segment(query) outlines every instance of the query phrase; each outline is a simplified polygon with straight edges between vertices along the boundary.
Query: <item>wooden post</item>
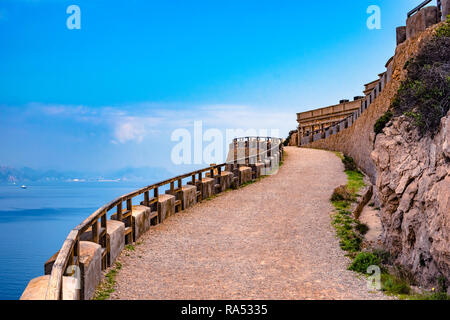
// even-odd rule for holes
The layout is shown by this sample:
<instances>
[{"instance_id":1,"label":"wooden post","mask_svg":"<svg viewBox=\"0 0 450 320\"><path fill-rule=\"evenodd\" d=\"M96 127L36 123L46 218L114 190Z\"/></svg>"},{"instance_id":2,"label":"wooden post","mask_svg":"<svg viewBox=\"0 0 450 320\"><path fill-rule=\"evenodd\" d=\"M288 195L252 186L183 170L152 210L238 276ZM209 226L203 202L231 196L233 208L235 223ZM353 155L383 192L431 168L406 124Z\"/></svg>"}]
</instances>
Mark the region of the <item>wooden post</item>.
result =
<instances>
[{"instance_id":1,"label":"wooden post","mask_svg":"<svg viewBox=\"0 0 450 320\"><path fill-rule=\"evenodd\" d=\"M117 206L117 220L121 222L122 222L122 202L120 202Z\"/></svg>"},{"instance_id":2,"label":"wooden post","mask_svg":"<svg viewBox=\"0 0 450 320\"><path fill-rule=\"evenodd\" d=\"M105 210L101 216L100 219L100 223L101 229L100 239L99 239L101 247L105 249L104 254L102 257L102 268L103 270L107 268L109 263L109 259L108 259L110 251L110 248L107 243L107 211Z\"/></svg>"},{"instance_id":3,"label":"wooden post","mask_svg":"<svg viewBox=\"0 0 450 320\"><path fill-rule=\"evenodd\" d=\"M234 155L234 166L236 167L238 162L237 157L238 153L237 148L238 142L237 144L237 139L234 139L233 143Z\"/></svg>"},{"instance_id":4,"label":"wooden post","mask_svg":"<svg viewBox=\"0 0 450 320\"><path fill-rule=\"evenodd\" d=\"M75 241L74 247L73 250L74 257L76 257L76 260L74 261L74 265L78 266L79 264L80 250L79 252L80 248L79 244L79 240L78 237Z\"/></svg>"},{"instance_id":5,"label":"wooden post","mask_svg":"<svg viewBox=\"0 0 450 320\"><path fill-rule=\"evenodd\" d=\"M132 211L132 199L127 199L126 204L127 202L127 207L128 215L126 218L126 224L125 222L126 227L130 227L131 229L131 231L128 236L129 238L128 243L133 243L133 238L134 238L132 229L133 223L132 218L133 220Z\"/></svg>"},{"instance_id":6,"label":"wooden post","mask_svg":"<svg viewBox=\"0 0 450 320\"><path fill-rule=\"evenodd\" d=\"M248 167L250 161L249 160L249 138L246 138L245 141L245 163Z\"/></svg>"},{"instance_id":7,"label":"wooden post","mask_svg":"<svg viewBox=\"0 0 450 320\"><path fill-rule=\"evenodd\" d=\"M149 191L146 191L144 194L144 202L146 206L150 206Z\"/></svg>"},{"instance_id":8,"label":"wooden post","mask_svg":"<svg viewBox=\"0 0 450 320\"><path fill-rule=\"evenodd\" d=\"M99 242L98 225L98 218L92 225L92 241L98 244Z\"/></svg>"},{"instance_id":9,"label":"wooden post","mask_svg":"<svg viewBox=\"0 0 450 320\"><path fill-rule=\"evenodd\" d=\"M257 141L257 163L261 162L260 161L260 139L258 136Z\"/></svg>"}]
</instances>

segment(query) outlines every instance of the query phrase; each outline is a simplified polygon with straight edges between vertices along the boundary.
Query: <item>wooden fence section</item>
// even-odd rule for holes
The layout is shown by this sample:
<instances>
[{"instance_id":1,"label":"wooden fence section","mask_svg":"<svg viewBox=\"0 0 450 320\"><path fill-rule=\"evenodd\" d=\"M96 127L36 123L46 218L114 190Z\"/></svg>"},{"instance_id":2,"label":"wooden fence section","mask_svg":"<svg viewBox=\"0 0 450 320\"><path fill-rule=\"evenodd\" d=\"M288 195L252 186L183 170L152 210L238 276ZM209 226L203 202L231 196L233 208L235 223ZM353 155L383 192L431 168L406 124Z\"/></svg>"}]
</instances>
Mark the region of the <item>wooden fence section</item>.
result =
<instances>
[{"instance_id":1,"label":"wooden fence section","mask_svg":"<svg viewBox=\"0 0 450 320\"><path fill-rule=\"evenodd\" d=\"M238 175L244 166L256 167L259 162L264 160L270 164L271 159L276 158L276 161L281 161L283 153L282 139L269 137L246 137L234 139L230 152L233 156L232 160L222 164L216 165L175 177L143 188L117 198L98 209L70 232L59 252L51 258L51 271L45 296L45 300L58 300L63 299L63 277L68 276L73 276L80 263L80 241L85 240L93 242L101 246L101 270L105 269L112 264L110 257L110 248L107 237L107 221L109 212L115 208L116 213L111 215L112 219L123 222L125 226L125 244L134 242L132 218L133 200L137 197L144 195L144 200L140 204L147 207L156 206L160 198L159 188L170 185L169 193L176 196L183 188L182 183L184 179L189 179L188 185L196 186L196 197L200 202L203 197L202 182L204 178L222 179L225 171ZM176 213L182 210L180 197L176 197L175 206ZM148 218L156 220L155 224L160 223L157 212ZM239 157L239 148L244 145L244 157ZM221 192L220 187L218 190L214 189L214 193ZM240 181L239 177L236 181L239 185ZM256 145L256 153L254 150Z\"/></svg>"}]
</instances>

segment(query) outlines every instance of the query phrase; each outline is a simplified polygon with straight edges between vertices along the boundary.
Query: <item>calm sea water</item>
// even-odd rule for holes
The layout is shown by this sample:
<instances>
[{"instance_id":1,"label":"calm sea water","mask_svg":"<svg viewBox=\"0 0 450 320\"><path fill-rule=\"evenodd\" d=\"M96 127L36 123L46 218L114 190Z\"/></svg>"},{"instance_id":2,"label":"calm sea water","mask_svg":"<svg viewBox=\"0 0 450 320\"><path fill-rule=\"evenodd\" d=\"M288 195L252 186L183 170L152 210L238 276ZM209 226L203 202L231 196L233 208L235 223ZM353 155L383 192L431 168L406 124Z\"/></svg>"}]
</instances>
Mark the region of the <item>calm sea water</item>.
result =
<instances>
[{"instance_id":1,"label":"calm sea water","mask_svg":"<svg viewBox=\"0 0 450 320\"><path fill-rule=\"evenodd\" d=\"M25 190L16 185L0 185L0 299L19 299L28 282L33 278L44 274L44 262L59 250L69 232L98 208L117 197L145 186L141 183L109 182L86 182L84 183L30 184Z\"/></svg>"}]
</instances>

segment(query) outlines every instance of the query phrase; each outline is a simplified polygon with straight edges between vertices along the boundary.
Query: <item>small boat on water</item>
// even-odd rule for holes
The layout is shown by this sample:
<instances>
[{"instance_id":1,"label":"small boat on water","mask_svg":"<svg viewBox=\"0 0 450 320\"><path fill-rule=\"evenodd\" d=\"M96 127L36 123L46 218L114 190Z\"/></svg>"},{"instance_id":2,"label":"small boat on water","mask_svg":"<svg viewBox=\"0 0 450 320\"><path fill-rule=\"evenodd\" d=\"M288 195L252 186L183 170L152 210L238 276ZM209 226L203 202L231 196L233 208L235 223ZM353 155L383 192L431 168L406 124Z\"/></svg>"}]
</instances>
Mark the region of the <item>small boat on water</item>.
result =
<instances>
[{"instance_id":1,"label":"small boat on water","mask_svg":"<svg viewBox=\"0 0 450 320\"><path fill-rule=\"evenodd\" d=\"M27 186L23 185L20 187L23 189L27 189Z\"/></svg>"}]
</instances>

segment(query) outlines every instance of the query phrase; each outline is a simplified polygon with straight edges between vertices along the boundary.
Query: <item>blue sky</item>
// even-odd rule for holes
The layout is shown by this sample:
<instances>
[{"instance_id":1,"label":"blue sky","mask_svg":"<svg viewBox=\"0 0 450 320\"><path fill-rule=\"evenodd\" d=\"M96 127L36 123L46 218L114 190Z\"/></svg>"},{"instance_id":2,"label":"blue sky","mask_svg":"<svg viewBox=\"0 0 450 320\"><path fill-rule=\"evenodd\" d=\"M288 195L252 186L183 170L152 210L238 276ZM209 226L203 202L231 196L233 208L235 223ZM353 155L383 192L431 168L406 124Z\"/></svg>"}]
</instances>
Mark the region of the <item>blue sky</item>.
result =
<instances>
[{"instance_id":1,"label":"blue sky","mask_svg":"<svg viewBox=\"0 0 450 320\"><path fill-rule=\"evenodd\" d=\"M395 50L395 27L405 24L406 12L421 2L412 0L291 1L275 0L186 1L0 0L0 133L0 165L79 170L120 168L126 166L161 166L177 172L170 160L170 151L175 143L170 141L170 135L177 127L192 130L193 122L202 119L204 128L233 129L278 129L283 137L296 126L296 112L333 104L341 99L361 95L364 83L375 79ZM371 4L381 7L382 30L370 30L366 27L367 9ZM73 3L81 8L81 30L68 30L66 8Z\"/></svg>"}]
</instances>

